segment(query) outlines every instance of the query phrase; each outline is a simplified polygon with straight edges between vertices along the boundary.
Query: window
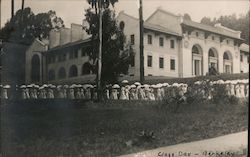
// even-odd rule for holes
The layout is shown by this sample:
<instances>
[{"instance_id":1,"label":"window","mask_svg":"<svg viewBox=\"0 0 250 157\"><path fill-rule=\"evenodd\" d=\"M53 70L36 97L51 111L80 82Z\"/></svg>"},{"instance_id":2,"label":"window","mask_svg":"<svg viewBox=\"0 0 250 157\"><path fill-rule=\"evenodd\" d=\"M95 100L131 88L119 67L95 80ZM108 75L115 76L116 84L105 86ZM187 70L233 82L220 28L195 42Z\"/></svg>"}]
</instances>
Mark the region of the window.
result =
<instances>
[{"instance_id":1,"label":"window","mask_svg":"<svg viewBox=\"0 0 250 157\"><path fill-rule=\"evenodd\" d=\"M77 77L78 74L77 67L76 65L72 65L69 70L69 77Z\"/></svg>"},{"instance_id":2,"label":"window","mask_svg":"<svg viewBox=\"0 0 250 157\"><path fill-rule=\"evenodd\" d=\"M213 41L215 39L213 35L212 38Z\"/></svg>"},{"instance_id":3,"label":"window","mask_svg":"<svg viewBox=\"0 0 250 157\"><path fill-rule=\"evenodd\" d=\"M52 55L48 57L48 63L55 63L56 59L55 55Z\"/></svg>"},{"instance_id":4,"label":"window","mask_svg":"<svg viewBox=\"0 0 250 157\"><path fill-rule=\"evenodd\" d=\"M74 51L74 58L78 58L78 50L76 48Z\"/></svg>"},{"instance_id":5,"label":"window","mask_svg":"<svg viewBox=\"0 0 250 157\"><path fill-rule=\"evenodd\" d=\"M176 60L172 59L170 61L170 68L171 70L175 70L175 61Z\"/></svg>"},{"instance_id":6,"label":"window","mask_svg":"<svg viewBox=\"0 0 250 157\"><path fill-rule=\"evenodd\" d=\"M152 67L152 56L150 56L148 55L147 59L147 63L148 67Z\"/></svg>"},{"instance_id":7,"label":"window","mask_svg":"<svg viewBox=\"0 0 250 157\"><path fill-rule=\"evenodd\" d=\"M58 74L58 78L61 79L66 78L66 73L65 68L61 67L59 70Z\"/></svg>"},{"instance_id":8,"label":"window","mask_svg":"<svg viewBox=\"0 0 250 157\"><path fill-rule=\"evenodd\" d=\"M241 53L240 57L240 61L243 62L243 55Z\"/></svg>"},{"instance_id":9,"label":"window","mask_svg":"<svg viewBox=\"0 0 250 157\"><path fill-rule=\"evenodd\" d=\"M55 80L55 71L53 70L49 70L48 75L48 80L50 81Z\"/></svg>"},{"instance_id":10,"label":"window","mask_svg":"<svg viewBox=\"0 0 250 157\"><path fill-rule=\"evenodd\" d=\"M152 35L148 35L148 44L152 44Z\"/></svg>"},{"instance_id":11,"label":"window","mask_svg":"<svg viewBox=\"0 0 250 157\"><path fill-rule=\"evenodd\" d=\"M199 35L198 31L197 33L196 31L196 37L200 36Z\"/></svg>"},{"instance_id":12,"label":"window","mask_svg":"<svg viewBox=\"0 0 250 157\"><path fill-rule=\"evenodd\" d=\"M131 44L132 45L136 44L135 43L135 38L134 34L130 36Z\"/></svg>"},{"instance_id":13,"label":"window","mask_svg":"<svg viewBox=\"0 0 250 157\"><path fill-rule=\"evenodd\" d=\"M226 40L227 44L229 44L229 40Z\"/></svg>"},{"instance_id":14,"label":"window","mask_svg":"<svg viewBox=\"0 0 250 157\"><path fill-rule=\"evenodd\" d=\"M131 64L130 62L131 67L134 67L135 65L135 55L131 55Z\"/></svg>"},{"instance_id":15,"label":"window","mask_svg":"<svg viewBox=\"0 0 250 157\"><path fill-rule=\"evenodd\" d=\"M223 59L226 60L230 60L228 54L225 52L223 56Z\"/></svg>"},{"instance_id":16,"label":"window","mask_svg":"<svg viewBox=\"0 0 250 157\"><path fill-rule=\"evenodd\" d=\"M65 54L60 54L58 57L58 61L61 62L66 60L66 54L64 53Z\"/></svg>"},{"instance_id":17,"label":"window","mask_svg":"<svg viewBox=\"0 0 250 157\"><path fill-rule=\"evenodd\" d=\"M159 40L159 46L163 47L164 45L164 38L160 37Z\"/></svg>"},{"instance_id":18,"label":"window","mask_svg":"<svg viewBox=\"0 0 250 157\"><path fill-rule=\"evenodd\" d=\"M249 55L247 58L248 64L249 62Z\"/></svg>"},{"instance_id":19,"label":"window","mask_svg":"<svg viewBox=\"0 0 250 157\"><path fill-rule=\"evenodd\" d=\"M164 58L160 57L159 60L159 68L162 68L160 69L164 68Z\"/></svg>"},{"instance_id":20,"label":"window","mask_svg":"<svg viewBox=\"0 0 250 157\"><path fill-rule=\"evenodd\" d=\"M174 40L170 40L170 45L173 50L175 48L175 44Z\"/></svg>"},{"instance_id":21,"label":"window","mask_svg":"<svg viewBox=\"0 0 250 157\"><path fill-rule=\"evenodd\" d=\"M69 58L72 59L74 58L74 52L70 52Z\"/></svg>"},{"instance_id":22,"label":"window","mask_svg":"<svg viewBox=\"0 0 250 157\"><path fill-rule=\"evenodd\" d=\"M81 56L83 57L87 55L86 53L86 49L82 48L81 51Z\"/></svg>"}]
</instances>

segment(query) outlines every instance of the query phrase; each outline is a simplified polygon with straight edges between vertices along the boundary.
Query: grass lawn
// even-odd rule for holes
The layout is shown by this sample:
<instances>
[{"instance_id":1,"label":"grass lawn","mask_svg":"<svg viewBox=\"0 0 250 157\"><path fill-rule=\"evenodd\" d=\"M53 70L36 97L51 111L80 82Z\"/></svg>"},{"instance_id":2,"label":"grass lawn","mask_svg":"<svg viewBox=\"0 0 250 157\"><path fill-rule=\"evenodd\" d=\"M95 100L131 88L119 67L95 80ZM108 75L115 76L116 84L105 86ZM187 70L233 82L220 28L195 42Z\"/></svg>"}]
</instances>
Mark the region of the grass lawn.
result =
<instances>
[{"instance_id":1,"label":"grass lawn","mask_svg":"<svg viewBox=\"0 0 250 157\"><path fill-rule=\"evenodd\" d=\"M1 106L1 138L2 156L15 157L66 157L70 156L75 157L104 157L113 156L130 153L163 146L209 138L236 132L247 130L248 122L247 123L248 105L217 104L213 104L209 102L197 104L188 104L181 106L177 112L167 110L161 106L162 102L134 102L112 101L100 104L89 102L52 101L45 101L33 102L35 101L23 102L8 102L6 106ZM138 135L143 129L147 132L154 132L155 138L143 138Z\"/></svg>"}]
</instances>

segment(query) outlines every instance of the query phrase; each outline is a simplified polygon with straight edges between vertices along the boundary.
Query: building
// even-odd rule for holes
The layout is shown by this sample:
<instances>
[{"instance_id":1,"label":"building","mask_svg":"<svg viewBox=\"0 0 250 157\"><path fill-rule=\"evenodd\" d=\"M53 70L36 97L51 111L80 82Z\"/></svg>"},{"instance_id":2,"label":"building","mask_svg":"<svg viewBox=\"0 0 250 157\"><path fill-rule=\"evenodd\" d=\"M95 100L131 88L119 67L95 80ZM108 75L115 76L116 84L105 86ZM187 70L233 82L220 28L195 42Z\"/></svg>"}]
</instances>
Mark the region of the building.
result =
<instances>
[{"instance_id":1,"label":"building","mask_svg":"<svg viewBox=\"0 0 250 157\"><path fill-rule=\"evenodd\" d=\"M240 47L240 67L241 73L245 73L249 72L249 45L245 44L242 44Z\"/></svg>"},{"instance_id":2,"label":"building","mask_svg":"<svg viewBox=\"0 0 250 157\"><path fill-rule=\"evenodd\" d=\"M69 83L92 82L95 80L95 76L92 71L90 62L94 62L89 58L89 54L91 47L91 40L87 33L83 30L81 25L76 24L72 24L70 28L62 28L59 30L54 30L50 32L50 36L48 41L45 40L43 41L36 39L26 52L26 68L25 74L26 80L26 84L35 83L41 84L44 83L60 84Z\"/></svg>"},{"instance_id":3,"label":"building","mask_svg":"<svg viewBox=\"0 0 250 157\"><path fill-rule=\"evenodd\" d=\"M155 78L162 78L193 77L207 74L212 65L220 73L232 73L249 72L247 59L249 55L248 45L240 46L244 41L241 37L241 32L230 29L218 24L214 26L210 26L184 19L182 16L171 13L161 9L157 9L144 23L144 68L146 79ZM55 31L51 31L50 36L48 41L35 40L26 53L26 70L25 74L26 78L26 83L53 83L57 84L70 83L77 83L94 82L95 78L91 65L93 61L90 56L92 44L90 37L82 28L82 25L72 24L70 28L65 28ZM127 38L127 45L131 45L135 53L133 61L130 65L128 75L123 76L119 79L139 80L140 71L139 36L139 19L131 16L121 11L117 17L117 22L124 25L124 32Z\"/></svg>"},{"instance_id":4,"label":"building","mask_svg":"<svg viewBox=\"0 0 250 157\"><path fill-rule=\"evenodd\" d=\"M240 45L245 41L240 37L242 33L225 27L220 24L216 24L215 26L211 26L184 19L183 17L166 11L159 8L144 22L144 66L145 76L170 77L193 77L207 74L211 66L215 67L219 73L240 73ZM128 40L133 46L136 52L135 59L135 64L130 69L129 74L139 79L139 70L140 66L139 59L139 19L131 16L121 11L116 19L125 24L124 32L126 35Z\"/></svg>"}]
</instances>

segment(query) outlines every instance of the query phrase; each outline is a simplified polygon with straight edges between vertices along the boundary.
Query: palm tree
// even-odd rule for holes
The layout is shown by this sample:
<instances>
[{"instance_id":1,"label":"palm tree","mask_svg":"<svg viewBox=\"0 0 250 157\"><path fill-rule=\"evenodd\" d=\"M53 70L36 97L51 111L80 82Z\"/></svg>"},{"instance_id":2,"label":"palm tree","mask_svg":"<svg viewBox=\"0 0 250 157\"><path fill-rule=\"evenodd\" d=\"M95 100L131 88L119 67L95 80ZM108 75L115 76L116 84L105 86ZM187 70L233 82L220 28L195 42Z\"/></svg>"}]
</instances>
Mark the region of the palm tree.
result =
<instances>
[{"instance_id":1,"label":"palm tree","mask_svg":"<svg viewBox=\"0 0 250 157\"><path fill-rule=\"evenodd\" d=\"M14 0L11 0L11 17L15 16L14 15Z\"/></svg>"}]
</instances>

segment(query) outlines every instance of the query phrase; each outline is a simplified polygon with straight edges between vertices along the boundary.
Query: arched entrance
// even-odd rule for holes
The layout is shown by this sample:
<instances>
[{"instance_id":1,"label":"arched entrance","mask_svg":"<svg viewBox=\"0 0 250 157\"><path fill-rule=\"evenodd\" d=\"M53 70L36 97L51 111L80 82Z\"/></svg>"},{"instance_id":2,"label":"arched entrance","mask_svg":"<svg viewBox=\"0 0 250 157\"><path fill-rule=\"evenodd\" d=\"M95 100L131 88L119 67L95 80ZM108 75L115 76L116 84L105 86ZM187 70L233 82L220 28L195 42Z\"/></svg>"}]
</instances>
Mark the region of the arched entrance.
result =
<instances>
[{"instance_id":1,"label":"arched entrance","mask_svg":"<svg viewBox=\"0 0 250 157\"><path fill-rule=\"evenodd\" d=\"M233 61L231 53L229 51L225 51L227 52L224 52L223 57L223 72L225 73L229 73L227 74L233 73Z\"/></svg>"},{"instance_id":2,"label":"arched entrance","mask_svg":"<svg viewBox=\"0 0 250 157\"><path fill-rule=\"evenodd\" d=\"M78 70L76 65L72 65L69 70L69 77L77 77L78 75Z\"/></svg>"},{"instance_id":3,"label":"arched entrance","mask_svg":"<svg viewBox=\"0 0 250 157\"><path fill-rule=\"evenodd\" d=\"M37 54L33 56L31 62L31 82L34 83L39 82L40 80L40 59L38 55Z\"/></svg>"},{"instance_id":4,"label":"arched entrance","mask_svg":"<svg viewBox=\"0 0 250 157\"><path fill-rule=\"evenodd\" d=\"M212 67L216 69L217 72L218 70L218 53L216 49L214 48L210 48L208 54L208 67L211 68Z\"/></svg>"},{"instance_id":5,"label":"arched entrance","mask_svg":"<svg viewBox=\"0 0 250 157\"><path fill-rule=\"evenodd\" d=\"M192 48L192 73L194 76L198 76L203 75L203 53L202 48L198 45L194 45Z\"/></svg>"}]
</instances>

